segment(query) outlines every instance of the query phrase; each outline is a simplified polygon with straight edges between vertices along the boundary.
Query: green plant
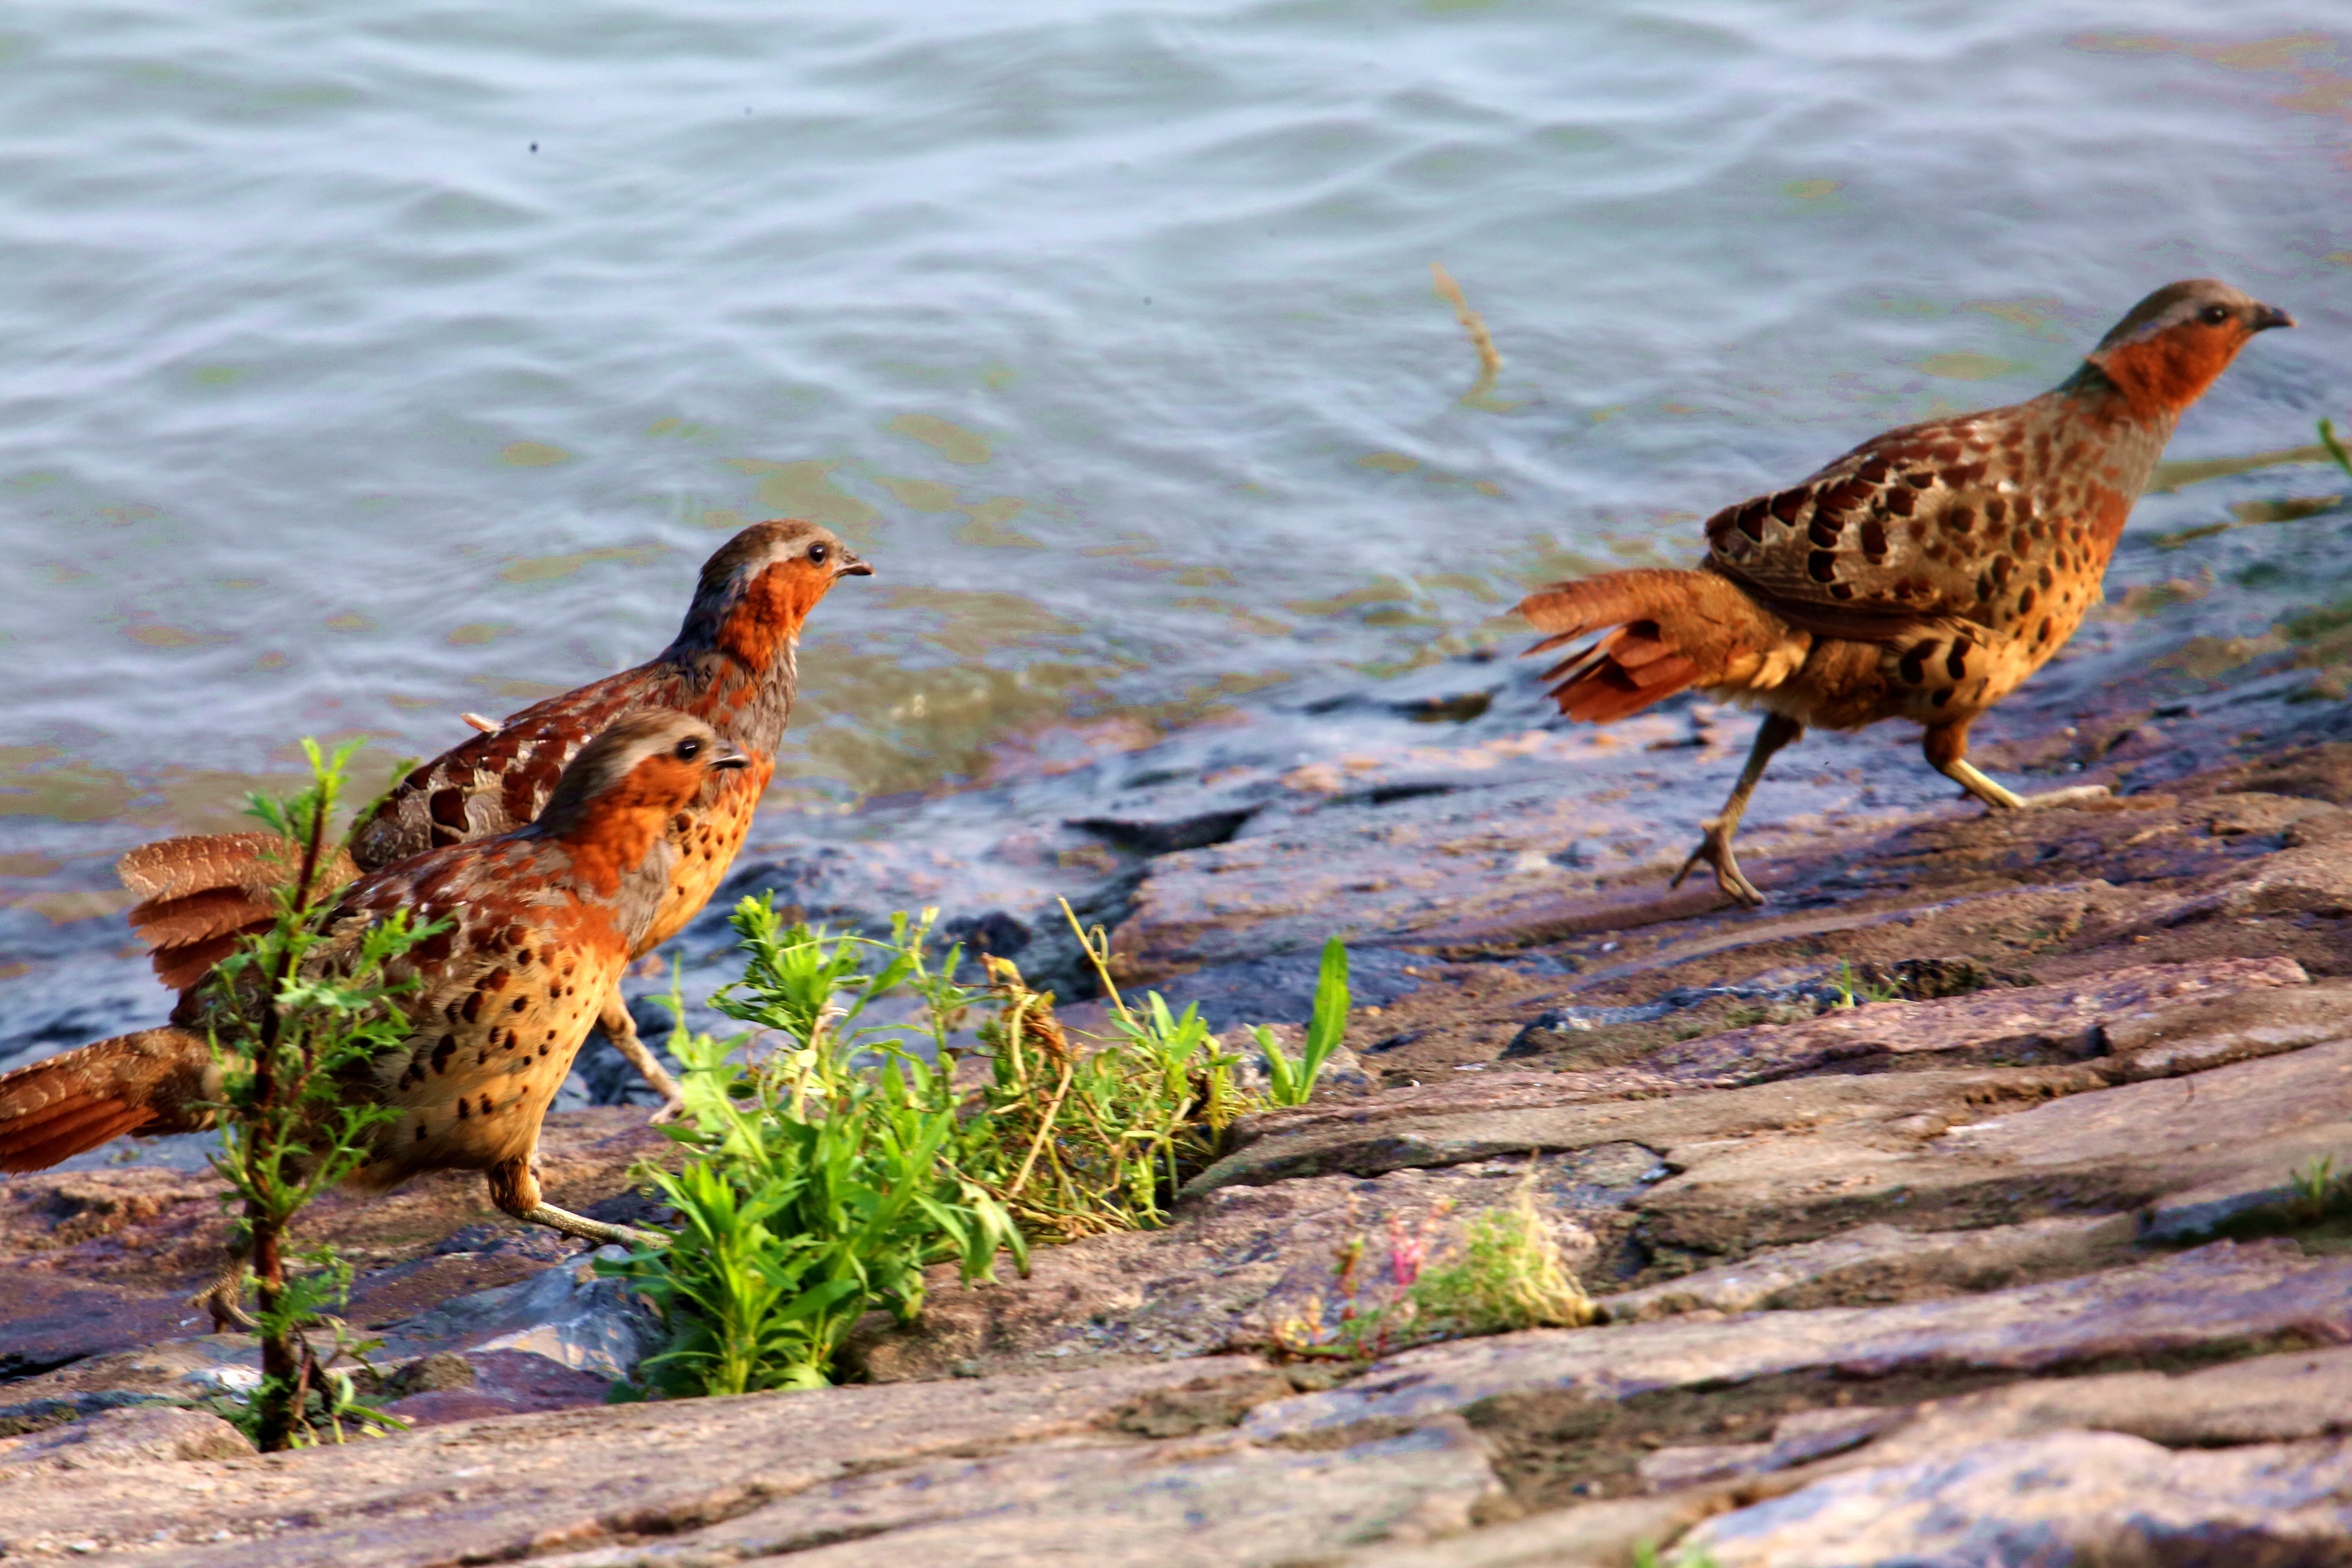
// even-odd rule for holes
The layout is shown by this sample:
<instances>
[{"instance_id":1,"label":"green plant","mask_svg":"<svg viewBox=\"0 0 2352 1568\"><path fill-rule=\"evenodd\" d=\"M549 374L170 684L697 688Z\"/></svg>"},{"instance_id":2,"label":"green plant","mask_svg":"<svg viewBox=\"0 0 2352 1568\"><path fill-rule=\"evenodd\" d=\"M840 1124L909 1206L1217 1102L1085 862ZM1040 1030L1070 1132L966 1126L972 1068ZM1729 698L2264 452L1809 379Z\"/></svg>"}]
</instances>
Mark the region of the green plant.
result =
<instances>
[{"instance_id":1,"label":"green plant","mask_svg":"<svg viewBox=\"0 0 2352 1568\"><path fill-rule=\"evenodd\" d=\"M1433 1268L1427 1263L1430 1235L1452 1210L1443 1200L1415 1226L1393 1213L1388 1218L1389 1290L1368 1304L1360 1275L1368 1248L1365 1237L1351 1235L1338 1248L1333 1288L1344 1303L1336 1322L1328 1323L1319 1294L1298 1315L1272 1326L1276 1347L1294 1355L1349 1360L1370 1359L1415 1343L1542 1327L1585 1327L1598 1321L1600 1313L1566 1266L1535 1200L1536 1164L1530 1166L1509 1203L1479 1215L1470 1226L1458 1261Z\"/></svg>"},{"instance_id":2,"label":"green plant","mask_svg":"<svg viewBox=\"0 0 2352 1568\"><path fill-rule=\"evenodd\" d=\"M1850 962L1842 961L1838 972L1825 983L1839 994L1830 1005L1833 1008L1852 1008L1864 1004L1897 1000L1901 994L1899 987L1893 984L1874 981L1853 968Z\"/></svg>"},{"instance_id":3,"label":"green plant","mask_svg":"<svg viewBox=\"0 0 2352 1568\"><path fill-rule=\"evenodd\" d=\"M1716 1568L1715 1560L1704 1547L1688 1549L1677 1552L1670 1559L1662 1559L1655 1545L1643 1542L1634 1548L1633 1568Z\"/></svg>"},{"instance_id":4,"label":"green plant","mask_svg":"<svg viewBox=\"0 0 2352 1568\"><path fill-rule=\"evenodd\" d=\"M1322 951L1310 1019L1299 1060L1294 1064L1284 1054L1270 1029L1258 1026L1254 1033L1267 1063L1270 1103L1279 1108L1307 1103L1325 1064L1342 1040L1349 1005L1348 953L1339 936L1328 937Z\"/></svg>"},{"instance_id":5,"label":"green plant","mask_svg":"<svg viewBox=\"0 0 2352 1568\"><path fill-rule=\"evenodd\" d=\"M2322 445L2348 475L2352 475L2352 452L2348 452L2337 437L2331 420L2323 418L2318 421L2317 431Z\"/></svg>"},{"instance_id":6,"label":"green plant","mask_svg":"<svg viewBox=\"0 0 2352 1568\"><path fill-rule=\"evenodd\" d=\"M2305 1219L2315 1221L2324 1216L2341 1183L2334 1172L2332 1156L2313 1158L2302 1169L2288 1173L2296 1192L2295 1205Z\"/></svg>"},{"instance_id":7,"label":"green plant","mask_svg":"<svg viewBox=\"0 0 2352 1568\"><path fill-rule=\"evenodd\" d=\"M1222 1153L1225 1128L1252 1104L1233 1080L1234 1063L1191 1005L1176 1015L1158 993L1146 993L1140 1007L1130 1005L1108 979L1107 944L1099 931L1079 934L1101 972L1113 1020L1107 1037L1073 1042L1054 1015L1052 993L1033 993L1009 961L988 960L997 1016L979 1030L991 1066L961 1156L965 1173L997 1195L1031 1232L1063 1240L1111 1230L1157 1227L1181 1181Z\"/></svg>"},{"instance_id":8,"label":"green plant","mask_svg":"<svg viewBox=\"0 0 2352 1568\"><path fill-rule=\"evenodd\" d=\"M1025 1263L1024 1240L1002 1202L960 1172L953 1153L961 1139L947 1023L968 994L950 979L960 951L950 948L944 973L928 967L925 943L933 911L913 925L899 916L889 944L782 926L768 900L745 900L732 920L750 953L745 977L712 999L719 1011L774 1036L772 1048L760 1050L757 1035L721 1040L684 1031L682 997L671 995L682 1026L674 1036L689 1125L666 1130L694 1154L677 1173L648 1164L637 1173L681 1215L683 1225L667 1248L639 1250L603 1270L632 1279L671 1326L671 1344L646 1363L649 1377L669 1394L719 1394L822 1385L857 1317L878 1303L910 1320L923 1301L925 1267L954 1257L967 1281L988 1276L1000 1247ZM857 1020L870 1000L909 981L928 1000L937 1065ZM888 957L876 974L859 972L861 952L880 948ZM855 1062L865 1052L880 1058L869 1070Z\"/></svg>"},{"instance_id":9,"label":"green plant","mask_svg":"<svg viewBox=\"0 0 2352 1568\"><path fill-rule=\"evenodd\" d=\"M757 1032L721 1040L683 1030L683 999L673 990L687 1124L667 1130L689 1152L681 1171L641 1166L639 1177L682 1216L672 1244L600 1268L634 1281L670 1325L671 1342L646 1364L666 1393L728 1393L825 1382L858 1317L877 1305L910 1320L923 1300L925 1268L955 1258L966 1281L986 1277L1000 1249L1026 1268L1026 1242L1161 1225L1181 1182L1222 1153L1226 1127L1255 1103L1234 1081L1234 1062L1191 1006L1177 1014L1154 992L1131 1005L1110 980L1108 936L1072 925L1103 980L1112 1021L1103 1038L1072 1037L1055 1016L1053 994L1032 990L1011 962L985 958L986 989L959 984L960 946L933 960L928 942L937 910L896 918L887 942L783 925L767 900L745 900L730 919L749 954L744 977L712 998L713 1007ZM1306 1057L1282 1080L1301 1099L1338 1040L1347 1006L1344 954L1327 961ZM891 994L910 994L919 1007L908 1023L867 1024L868 1005ZM955 1031L975 1012L986 1074L965 1074Z\"/></svg>"},{"instance_id":10,"label":"green plant","mask_svg":"<svg viewBox=\"0 0 2352 1568\"><path fill-rule=\"evenodd\" d=\"M222 1075L223 1147L212 1162L243 1207L234 1241L257 1279L263 1380L248 1408L250 1435L264 1451L315 1440L322 1426L340 1442L343 1418L398 1425L359 1403L337 1361L362 1356L377 1342L354 1342L334 1322L335 1346L322 1360L307 1330L347 1297L352 1270L327 1246L305 1253L310 1273L289 1277L285 1244L293 1218L318 1193L339 1183L367 1158L373 1130L396 1113L382 1106L348 1104L341 1092L345 1080L407 1036L408 1023L391 1002L406 985L385 980L385 965L439 928L412 926L403 910L354 935L327 933L318 919L335 889L321 879L328 827L359 742L326 753L306 738L311 785L285 799L249 795L249 813L275 831L298 858L270 929L247 941L217 967L212 985L228 1003L212 1010L211 1043ZM244 1272L242 1264L218 1286L232 1305Z\"/></svg>"},{"instance_id":11,"label":"green plant","mask_svg":"<svg viewBox=\"0 0 2352 1568\"><path fill-rule=\"evenodd\" d=\"M1537 1169L1531 1158L1528 1175L1520 1182L1512 1202L1483 1215L1473 1222L1460 1263L1423 1272L1413 1284L1412 1298L1423 1321L1445 1337L1492 1333L1535 1327L1584 1327L1595 1322L1599 1312L1563 1261L1533 1195Z\"/></svg>"}]
</instances>

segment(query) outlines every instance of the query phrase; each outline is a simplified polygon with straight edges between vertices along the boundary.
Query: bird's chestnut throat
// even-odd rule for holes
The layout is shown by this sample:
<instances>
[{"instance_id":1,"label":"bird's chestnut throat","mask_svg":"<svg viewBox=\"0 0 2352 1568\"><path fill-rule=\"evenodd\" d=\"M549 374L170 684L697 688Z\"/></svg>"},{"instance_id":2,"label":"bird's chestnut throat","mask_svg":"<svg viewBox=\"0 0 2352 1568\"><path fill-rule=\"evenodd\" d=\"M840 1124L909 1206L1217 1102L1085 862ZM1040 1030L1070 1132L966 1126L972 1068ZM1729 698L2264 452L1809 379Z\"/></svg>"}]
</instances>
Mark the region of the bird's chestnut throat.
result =
<instances>
[{"instance_id":1,"label":"bird's chestnut throat","mask_svg":"<svg viewBox=\"0 0 2352 1568\"><path fill-rule=\"evenodd\" d=\"M2231 363L2245 338L2232 329L2197 326L2161 333L2091 354L2087 359L2124 399L2130 418L2144 421L2173 418L2197 400Z\"/></svg>"},{"instance_id":2,"label":"bird's chestnut throat","mask_svg":"<svg viewBox=\"0 0 2352 1568\"><path fill-rule=\"evenodd\" d=\"M710 638L717 647L753 670L766 671L781 658L788 658L810 613L831 585L830 574L796 558L769 567L754 577L719 618Z\"/></svg>"},{"instance_id":3,"label":"bird's chestnut throat","mask_svg":"<svg viewBox=\"0 0 2352 1568\"><path fill-rule=\"evenodd\" d=\"M574 876L601 897L611 897L625 878L641 871L671 817L698 795L703 780L698 770L671 756L646 758L576 810L542 816L541 828L569 853Z\"/></svg>"}]
</instances>

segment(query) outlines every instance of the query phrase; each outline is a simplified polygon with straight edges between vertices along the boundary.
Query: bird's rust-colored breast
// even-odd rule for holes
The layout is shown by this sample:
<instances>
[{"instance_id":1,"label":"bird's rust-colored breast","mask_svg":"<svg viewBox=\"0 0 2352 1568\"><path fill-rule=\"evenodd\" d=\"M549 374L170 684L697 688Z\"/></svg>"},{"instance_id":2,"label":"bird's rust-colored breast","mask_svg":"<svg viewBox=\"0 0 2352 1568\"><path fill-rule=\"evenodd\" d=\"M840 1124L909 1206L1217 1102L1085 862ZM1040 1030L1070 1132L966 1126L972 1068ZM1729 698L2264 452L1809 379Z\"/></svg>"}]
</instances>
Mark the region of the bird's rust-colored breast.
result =
<instances>
[{"instance_id":1,"label":"bird's rust-colored breast","mask_svg":"<svg viewBox=\"0 0 2352 1568\"><path fill-rule=\"evenodd\" d=\"M376 1155L352 1181L361 1188L383 1188L423 1169L482 1169L530 1153L541 1119L568 1074L604 1000L629 961L628 945L607 904L546 871L568 869L562 859L509 842L437 871L422 885L403 889L376 888L357 913L406 899L418 914L446 925L394 968L394 977L413 976L418 985L399 1003L411 1028L403 1044L377 1058L372 1076L379 1100L399 1114L376 1134Z\"/></svg>"},{"instance_id":2,"label":"bird's rust-colored breast","mask_svg":"<svg viewBox=\"0 0 2352 1568\"><path fill-rule=\"evenodd\" d=\"M636 945L637 955L647 953L679 932L706 905L725 879L750 830L759 803L772 777L774 765L772 758L760 758L750 768L724 775L715 801L694 813L682 813L671 820L669 837L677 851L667 888L652 927Z\"/></svg>"}]
</instances>

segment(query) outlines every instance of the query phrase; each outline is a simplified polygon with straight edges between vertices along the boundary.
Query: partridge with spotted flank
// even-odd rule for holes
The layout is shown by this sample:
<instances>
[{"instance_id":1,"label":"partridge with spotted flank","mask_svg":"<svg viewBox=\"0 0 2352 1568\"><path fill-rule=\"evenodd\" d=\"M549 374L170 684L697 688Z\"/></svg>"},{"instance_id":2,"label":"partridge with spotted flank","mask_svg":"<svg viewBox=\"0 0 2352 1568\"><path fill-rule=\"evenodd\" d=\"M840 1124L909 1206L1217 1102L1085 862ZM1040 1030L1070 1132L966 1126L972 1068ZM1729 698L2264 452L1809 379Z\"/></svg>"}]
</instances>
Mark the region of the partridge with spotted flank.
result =
<instances>
[{"instance_id":1,"label":"partridge with spotted flank","mask_svg":"<svg viewBox=\"0 0 2352 1568\"><path fill-rule=\"evenodd\" d=\"M1893 717L1921 723L1926 760L1992 809L2074 802L2106 792L2094 785L2021 798L1967 761L1969 726L2062 648L2094 603L2127 517L2179 418L2256 332L2294 324L2288 314L2214 279L2170 283L2137 304L2058 387L2023 404L1899 427L1871 439L1792 488L1724 509L1706 524L1709 552L1698 570L1629 570L1552 585L1526 597L1519 611L1545 637L1532 654L1605 633L1546 673L1560 711L1572 719L1608 723L1691 687L1766 713L1738 784L1673 883L1707 863L1723 892L1743 904L1764 901L1732 854L1732 836L1772 755L1812 727L1851 731Z\"/></svg>"},{"instance_id":2,"label":"partridge with spotted flank","mask_svg":"<svg viewBox=\"0 0 2352 1568\"><path fill-rule=\"evenodd\" d=\"M399 1112L373 1131L370 1157L345 1184L360 1191L383 1191L424 1171L482 1171L496 1205L515 1217L603 1243L644 1237L544 1203L531 1165L542 1118L611 989L670 899L677 850L670 822L720 778L751 772L751 759L708 723L685 713L648 709L623 716L579 752L530 825L402 859L353 883L318 921L327 936L304 968L309 979L335 973L368 929L395 910L446 926L385 967L387 983L415 982L394 1004L405 1019L406 1037L344 1086L342 1093ZM184 1024L105 1040L0 1075L0 1172L39 1170L125 1133L196 1131L212 1124L221 1080L207 1033L222 1009L251 1009L257 999L217 985L204 988ZM226 1302L210 1291L217 1320L235 1321L233 1281Z\"/></svg>"},{"instance_id":3,"label":"partridge with spotted flank","mask_svg":"<svg viewBox=\"0 0 2352 1568\"><path fill-rule=\"evenodd\" d=\"M770 780L796 694L796 644L807 616L837 579L873 572L824 527L787 519L747 527L709 559L677 637L655 659L520 710L500 722L466 716L479 733L407 774L352 832L343 876L376 870L423 850L505 832L533 820L550 799L559 776L592 737L626 713L669 709L700 717L750 758L750 766L713 776L699 797L683 804L667 829L675 851L671 885L634 950L639 957L668 941L702 909L730 867ZM191 1005L194 991L244 932L262 928L273 915L275 889L291 861L267 834L186 837L143 847L121 857L118 874L143 901L130 912L163 984L184 991L182 1012ZM617 986L600 998L598 1022L665 1101L653 1120L670 1120L682 1103L676 1083L642 1044Z\"/></svg>"}]
</instances>

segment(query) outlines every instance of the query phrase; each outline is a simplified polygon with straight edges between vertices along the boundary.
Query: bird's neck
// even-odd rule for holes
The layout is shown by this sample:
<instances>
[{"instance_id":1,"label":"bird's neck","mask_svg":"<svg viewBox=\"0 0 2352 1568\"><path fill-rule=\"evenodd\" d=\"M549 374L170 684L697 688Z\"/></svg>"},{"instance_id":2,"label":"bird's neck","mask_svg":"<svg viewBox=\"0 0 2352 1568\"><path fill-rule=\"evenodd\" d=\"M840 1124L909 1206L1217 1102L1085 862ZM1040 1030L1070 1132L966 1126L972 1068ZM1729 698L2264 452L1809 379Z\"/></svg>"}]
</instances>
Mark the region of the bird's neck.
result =
<instances>
[{"instance_id":1,"label":"bird's neck","mask_svg":"<svg viewBox=\"0 0 2352 1568\"><path fill-rule=\"evenodd\" d=\"M554 809L543 814L536 824L523 830L561 848L569 861L571 876L582 889L599 899L633 908L649 899L656 904L667 885L675 851L665 832L677 808L673 799L650 799L640 795L634 779L625 778L573 810ZM649 902L645 919L652 919Z\"/></svg>"},{"instance_id":2,"label":"bird's neck","mask_svg":"<svg viewBox=\"0 0 2352 1568\"><path fill-rule=\"evenodd\" d=\"M2172 334L2129 342L2092 353L2059 390L2071 393L2080 402L2109 407L2119 416L2145 426L2163 425L2168 435L2185 409L2197 400L2231 363L2236 348L2207 333L2189 340Z\"/></svg>"},{"instance_id":3,"label":"bird's neck","mask_svg":"<svg viewBox=\"0 0 2352 1568\"><path fill-rule=\"evenodd\" d=\"M771 757L781 743L796 698L797 623L772 639L754 642L695 636L691 624L659 660L676 669L685 700L678 704L698 714L757 760Z\"/></svg>"}]
</instances>

